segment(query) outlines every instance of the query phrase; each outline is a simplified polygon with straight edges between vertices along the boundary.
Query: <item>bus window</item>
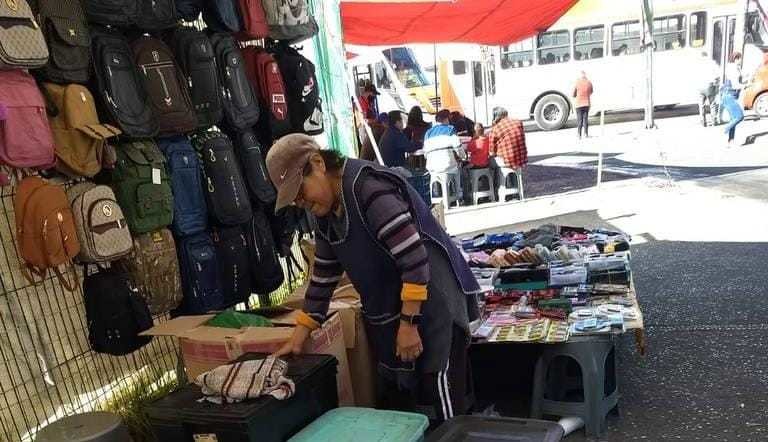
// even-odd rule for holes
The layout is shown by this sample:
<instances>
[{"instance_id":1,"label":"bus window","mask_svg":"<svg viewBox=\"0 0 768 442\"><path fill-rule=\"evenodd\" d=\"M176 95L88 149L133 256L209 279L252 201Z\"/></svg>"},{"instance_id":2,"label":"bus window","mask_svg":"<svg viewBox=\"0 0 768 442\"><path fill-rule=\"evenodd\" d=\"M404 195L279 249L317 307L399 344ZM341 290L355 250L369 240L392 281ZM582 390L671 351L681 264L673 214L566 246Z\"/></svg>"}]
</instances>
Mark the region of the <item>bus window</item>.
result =
<instances>
[{"instance_id":1,"label":"bus window","mask_svg":"<svg viewBox=\"0 0 768 442\"><path fill-rule=\"evenodd\" d=\"M768 44L768 33L758 11L750 11L746 17L746 32L745 41L748 43L752 43L758 46L763 46Z\"/></svg>"},{"instance_id":2,"label":"bus window","mask_svg":"<svg viewBox=\"0 0 768 442\"><path fill-rule=\"evenodd\" d=\"M641 53L641 25L639 21L628 21L612 25L611 32L611 47L613 56L619 56Z\"/></svg>"},{"instance_id":3,"label":"bus window","mask_svg":"<svg viewBox=\"0 0 768 442\"><path fill-rule=\"evenodd\" d=\"M685 48L685 35L686 31L684 15L673 15L664 17L654 18L653 23L653 36L656 52Z\"/></svg>"},{"instance_id":4,"label":"bus window","mask_svg":"<svg viewBox=\"0 0 768 442\"><path fill-rule=\"evenodd\" d=\"M533 37L520 42L506 46L500 48L500 60L502 69L519 68L533 65L534 58Z\"/></svg>"},{"instance_id":5,"label":"bus window","mask_svg":"<svg viewBox=\"0 0 768 442\"><path fill-rule=\"evenodd\" d=\"M707 21L706 16L706 12L695 12L690 15L690 46L693 48L699 48L704 46L706 41L706 28Z\"/></svg>"},{"instance_id":6,"label":"bus window","mask_svg":"<svg viewBox=\"0 0 768 442\"><path fill-rule=\"evenodd\" d=\"M728 17L727 22L728 35L727 46L728 46L727 51L727 56L730 60L730 58L734 51L735 38L736 18L734 17Z\"/></svg>"},{"instance_id":7,"label":"bus window","mask_svg":"<svg viewBox=\"0 0 768 442\"><path fill-rule=\"evenodd\" d=\"M495 64L492 60L491 62L487 64L488 68L488 94L492 96L496 94L496 81L495 68Z\"/></svg>"},{"instance_id":8,"label":"bus window","mask_svg":"<svg viewBox=\"0 0 768 442\"><path fill-rule=\"evenodd\" d=\"M718 65L722 65L723 55L723 51L724 33L723 26L724 22L723 19L715 19L713 27L713 35L712 40L713 44L712 49L712 58Z\"/></svg>"},{"instance_id":9,"label":"bus window","mask_svg":"<svg viewBox=\"0 0 768 442\"><path fill-rule=\"evenodd\" d=\"M431 85L432 81L426 76L421 67L417 61L413 52L410 48L404 47L393 47L381 51L385 57L391 64L398 78L406 88L411 88Z\"/></svg>"},{"instance_id":10,"label":"bus window","mask_svg":"<svg viewBox=\"0 0 768 442\"><path fill-rule=\"evenodd\" d=\"M463 75L467 73L467 62L465 61L454 61L452 62L453 66L453 74L456 75Z\"/></svg>"},{"instance_id":11,"label":"bus window","mask_svg":"<svg viewBox=\"0 0 768 442\"><path fill-rule=\"evenodd\" d=\"M566 62L570 60L570 33L565 30L561 31L550 31L539 34L538 39L538 62L540 65L560 63Z\"/></svg>"},{"instance_id":12,"label":"bus window","mask_svg":"<svg viewBox=\"0 0 768 442\"><path fill-rule=\"evenodd\" d=\"M483 80L482 63L478 62L472 62L473 74L473 80L474 96L479 97L483 95Z\"/></svg>"},{"instance_id":13,"label":"bus window","mask_svg":"<svg viewBox=\"0 0 768 442\"><path fill-rule=\"evenodd\" d=\"M374 84L379 88L388 89L392 89L392 82L388 75L383 62L379 62L374 65L376 83Z\"/></svg>"},{"instance_id":14,"label":"bus window","mask_svg":"<svg viewBox=\"0 0 768 442\"><path fill-rule=\"evenodd\" d=\"M578 28L574 31L574 60L584 60L602 58L604 49L604 25L590 27Z\"/></svg>"}]
</instances>

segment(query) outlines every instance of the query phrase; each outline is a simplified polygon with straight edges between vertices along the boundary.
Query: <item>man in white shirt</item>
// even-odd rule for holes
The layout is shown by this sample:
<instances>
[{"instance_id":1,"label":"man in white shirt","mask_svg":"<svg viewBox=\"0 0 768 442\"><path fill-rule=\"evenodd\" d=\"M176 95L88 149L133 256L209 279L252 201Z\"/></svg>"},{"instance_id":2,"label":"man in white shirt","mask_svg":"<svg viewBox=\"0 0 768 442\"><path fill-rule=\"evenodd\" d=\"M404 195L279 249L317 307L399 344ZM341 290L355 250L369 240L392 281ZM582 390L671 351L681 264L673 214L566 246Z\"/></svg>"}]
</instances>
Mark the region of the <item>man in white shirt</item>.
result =
<instances>
[{"instance_id":1,"label":"man in white shirt","mask_svg":"<svg viewBox=\"0 0 768 442\"><path fill-rule=\"evenodd\" d=\"M448 173L457 175L457 191L461 200L462 196L461 175L459 171L458 157L459 159L463 153L461 146L461 142L454 128L449 121L450 111L443 109L436 114L436 120L437 124L428 130L425 135L423 150L426 160L426 167L430 173Z\"/></svg>"}]
</instances>

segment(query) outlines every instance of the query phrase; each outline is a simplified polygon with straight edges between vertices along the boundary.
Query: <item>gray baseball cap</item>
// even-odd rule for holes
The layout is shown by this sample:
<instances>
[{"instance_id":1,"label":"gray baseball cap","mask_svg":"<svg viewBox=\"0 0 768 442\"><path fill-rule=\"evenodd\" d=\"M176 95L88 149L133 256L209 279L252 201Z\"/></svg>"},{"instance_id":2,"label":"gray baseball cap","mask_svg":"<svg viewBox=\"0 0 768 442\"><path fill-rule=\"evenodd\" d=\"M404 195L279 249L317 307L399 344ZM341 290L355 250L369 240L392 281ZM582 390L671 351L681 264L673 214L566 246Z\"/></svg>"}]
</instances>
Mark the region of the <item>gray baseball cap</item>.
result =
<instances>
[{"instance_id":1,"label":"gray baseball cap","mask_svg":"<svg viewBox=\"0 0 768 442\"><path fill-rule=\"evenodd\" d=\"M278 139L270 149L266 159L266 164L271 181L277 190L276 211L293 203L299 193L303 179L303 172L310 159L311 155L319 151L320 147L312 137L302 134L291 134Z\"/></svg>"}]
</instances>

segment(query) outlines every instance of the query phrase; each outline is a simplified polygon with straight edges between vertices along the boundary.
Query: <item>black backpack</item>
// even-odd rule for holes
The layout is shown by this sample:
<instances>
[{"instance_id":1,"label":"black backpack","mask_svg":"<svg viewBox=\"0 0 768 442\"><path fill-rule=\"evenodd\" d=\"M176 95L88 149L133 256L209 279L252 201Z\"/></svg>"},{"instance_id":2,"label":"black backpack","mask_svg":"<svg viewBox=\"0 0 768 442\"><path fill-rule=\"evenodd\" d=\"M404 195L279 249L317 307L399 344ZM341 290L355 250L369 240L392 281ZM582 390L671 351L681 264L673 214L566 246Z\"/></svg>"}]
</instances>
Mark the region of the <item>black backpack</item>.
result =
<instances>
[{"instance_id":1,"label":"black backpack","mask_svg":"<svg viewBox=\"0 0 768 442\"><path fill-rule=\"evenodd\" d=\"M285 86L287 103L292 126L294 131L311 135L316 135L323 132L323 124L322 101L318 90L314 64L304 57L294 48L284 44L280 44L275 53Z\"/></svg>"},{"instance_id":2,"label":"black backpack","mask_svg":"<svg viewBox=\"0 0 768 442\"><path fill-rule=\"evenodd\" d=\"M247 130L235 135L235 140L236 150L248 187L252 200L263 206L268 206L275 202L276 198L276 191L270 179L266 168L264 156L261 145L252 131Z\"/></svg>"},{"instance_id":3,"label":"black backpack","mask_svg":"<svg viewBox=\"0 0 768 442\"><path fill-rule=\"evenodd\" d=\"M242 19L239 11L238 0L207 0L203 7L203 18L208 28L215 32L236 33L242 31Z\"/></svg>"},{"instance_id":4,"label":"black backpack","mask_svg":"<svg viewBox=\"0 0 768 442\"><path fill-rule=\"evenodd\" d=\"M137 66L159 127L159 135L166 135L181 134L192 131L197 128L197 118L194 111L186 79L176 62L170 48L160 40L156 38L144 36L133 42L132 49Z\"/></svg>"},{"instance_id":5,"label":"black backpack","mask_svg":"<svg viewBox=\"0 0 768 442\"><path fill-rule=\"evenodd\" d=\"M135 24L140 12L140 6L138 0L83 0L84 9L89 22L103 25L122 26L130 26Z\"/></svg>"},{"instance_id":6,"label":"black backpack","mask_svg":"<svg viewBox=\"0 0 768 442\"><path fill-rule=\"evenodd\" d=\"M244 59L236 41L233 37L227 34L212 34L211 40L216 54L219 76L223 89L223 103L225 122L228 127L234 130L242 130L250 128L258 122L260 113L258 101L252 85L248 79Z\"/></svg>"},{"instance_id":7,"label":"black backpack","mask_svg":"<svg viewBox=\"0 0 768 442\"><path fill-rule=\"evenodd\" d=\"M204 175L203 183L209 215L214 220L215 224L233 226L244 224L250 220L252 210L247 190L231 141L226 135L218 132L207 132L193 136L193 144L202 162Z\"/></svg>"},{"instance_id":8,"label":"black backpack","mask_svg":"<svg viewBox=\"0 0 768 442\"><path fill-rule=\"evenodd\" d=\"M178 249L179 255L180 273L184 295L181 306L173 312L174 316L181 314L200 314L222 308L224 302L219 279L219 265L214 246L208 233L201 233L186 237L180 240Z\"/></svg>"},{"instance_id":9,"label":"black backpack","mask_svg":"<svg viewBox=\"0 0 768 442\"><path fill-rule=\"evenodd\" d=\"M206 128L218 124L223 117L221 89L214 50L210 40L204 33L188 27L182 27L173 32L170 42L176 56L178 64L185 75L190 89L192 102L197 116L199 128Z\"/></svg>"},{"instance_id":10,"label":"black backpack","mask_svg":"<svg viewBox=\"0 0 768 442\"><path fill-rule=\"evenodd\" d=\"M245 229L250 253L251 267L251 292L267 296L281 286L284 280L283 270L277 255L269 221L263 211L255 210L252 219Z\"/></svg>"},{"instance_id":11,"label":"black backpack","mask_svg":"<svg viewBox=\"0 0 768 442\"><path fill-rule=\"evenodd\" d=\"M89 341L93 351L117 356L129 354L147 344L152 340L151 336L138 336L139 333L152 327L153 323L149 310L144 300L140 297L137 289L131 286L129 278L121 272L113 268L100 268L97 273L89 274L86 267L83 285L84 304L89 334Z\"/></svg>"},{"instance_id":12,"label":"black backpack","mask_svg":"<svg viewBox=\"0 0 768 442\"><path fill-rule=\"evenodd\" d=\"M47 65L38 71L45 80L60 84L77 83L84 84L88 82L90 71L90 36L85 15L79 0L38 0L37 5L37 13L50 53Z\"/></svg>"},{"instance_id":13,"label":"black backpack","mask_svg":"<svg viewBox=\"0 0 768 442\"><path fill-rule=\"evenodd\" d=\"M219 280L223 297L223 307L228 307L243 302L247 302L251 292L251 275L249 251L245 233L242 227L213 228L211 234L217 257L219 272Z\"/></svg>"},{"instance_id":14,"label":"black backpack","mask_svg":"<svg viewBox=\"0 0 768 442\"><path fill-rule=\"evenodd\" d=\"M196 20L199 16L203 8L204 0L176 0L176 9L178 14L181 19L188 21L192 21Z\"/></svg>"},{"instance_id":15,"label":"black backpack","mask_svg":"<svg viewBox=\"0 0 768 442\"><path fill-rule=\"evenodd\" d=\"M95 83L93 90L99 98L99 102L101 109L100 115L109 116L108 121L119 127L126 136L137 138L152 138L158 133L158 124L152 109L149 104L147 96L142 79L133 60L133 55L126 39L116 31L105 29L91 31L92 41L92 49Z\"/></svg>"},{"instance_id":16,"label":"black backpack","mask_svg":"<svg viewBox=\"0 0 768 442\"><path fill-rule=\"evenodd\" d=\"M142 30L156 31L175 27L178 21L178 17L174 0L138 0L140 11L135 24Z\"/></svg>"}]
</instances>

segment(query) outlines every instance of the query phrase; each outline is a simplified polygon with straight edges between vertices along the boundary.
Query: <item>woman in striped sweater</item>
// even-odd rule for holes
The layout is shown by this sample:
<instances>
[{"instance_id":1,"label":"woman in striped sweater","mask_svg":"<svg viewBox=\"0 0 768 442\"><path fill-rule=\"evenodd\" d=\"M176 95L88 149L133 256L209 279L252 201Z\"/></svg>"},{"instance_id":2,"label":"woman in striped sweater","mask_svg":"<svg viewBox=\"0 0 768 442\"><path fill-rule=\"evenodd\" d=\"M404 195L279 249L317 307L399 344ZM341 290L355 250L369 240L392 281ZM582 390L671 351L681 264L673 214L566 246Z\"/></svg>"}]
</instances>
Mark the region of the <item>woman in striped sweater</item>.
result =
<instances>
[{"instance_id":1,"label":"woman in striped sweater","mask_svg":"<svg viewBox=\"0 0 768 442\"><path fill-rule=\"evenodd\" d=\"M311 137L294 133L277 141L266 158L269 174L278 191L277 210L292 203L308 210L317 218L315 263L306 295L304 309L292 338L277 354L299 353L309 333L325 320L334 288L345 270L361 297L366 324L378 363L381 385L380 407L411 410L416 404L434 405L436 421L441 421L467 411L468 364L467 349L470 341L469 322L477 319L477 306L474 295L479 288L466 263L446 232L440 227L419 195L401 176L390 170L365 161L342 158L333 151L321 150Z\"/></svg>"}]
</instances>

